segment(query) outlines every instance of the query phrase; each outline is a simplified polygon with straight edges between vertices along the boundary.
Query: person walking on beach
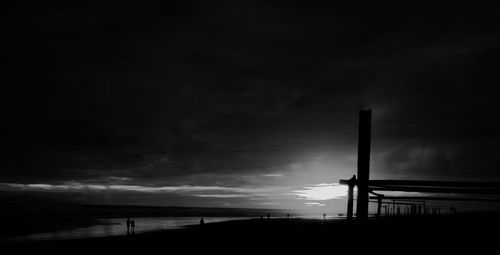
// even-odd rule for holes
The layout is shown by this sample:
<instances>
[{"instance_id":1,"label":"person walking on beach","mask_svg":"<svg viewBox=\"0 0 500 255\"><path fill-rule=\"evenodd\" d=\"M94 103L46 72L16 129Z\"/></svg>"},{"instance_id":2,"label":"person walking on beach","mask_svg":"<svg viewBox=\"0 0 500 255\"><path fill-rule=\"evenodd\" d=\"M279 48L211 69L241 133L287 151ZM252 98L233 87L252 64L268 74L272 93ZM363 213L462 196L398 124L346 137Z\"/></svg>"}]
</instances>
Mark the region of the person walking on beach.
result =
<instances>
[{"instance_id":1,"label":"person walking on beach","mask_svg":"<svg viewBox=\"0 0 500 255\"><path fill-rule=\"evenodd\" d=\"M127 230L127 234L130 234L131 221L129 217L126 222Z\"/></svg>"},{"instance_id":2,"label":"person walking on beach","mask_svg":"<svg viewBox=\"0 0 500 255\"><path fill-rule=\"evenodd\" d=\"M131 231L133 235L135 232L135 221L133 218L131 221Z\"/></svg>"},{"instance_id":3,"label":"person walking on beach","mask_svg":"<svg viewBox=\"0 0 500 255\"><path fill-rule=\"evenodd\" d=\"M200 220L200 225L203 225L204 223L204 219L202 217Z\"/></svg>"}]
</instances>

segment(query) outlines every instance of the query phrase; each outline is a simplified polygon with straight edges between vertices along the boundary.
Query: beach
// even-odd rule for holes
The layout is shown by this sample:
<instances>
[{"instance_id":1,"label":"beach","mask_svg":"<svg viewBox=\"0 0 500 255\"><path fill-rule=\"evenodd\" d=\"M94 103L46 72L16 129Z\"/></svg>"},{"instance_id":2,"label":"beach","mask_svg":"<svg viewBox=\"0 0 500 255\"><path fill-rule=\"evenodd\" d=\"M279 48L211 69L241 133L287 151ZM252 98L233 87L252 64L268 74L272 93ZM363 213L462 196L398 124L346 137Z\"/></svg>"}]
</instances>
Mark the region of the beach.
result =
<instances>
[{"instance_id":1,"label":"beach","mask_svg":"<svg viewBox=\"0 0 500 255\"><path fill-rule=\"evenodd\" d=\"M407 217L372 219L365 222L349 221L341 219L333 220L293 219L254 219L230 221L191 226L183 229L150 232L141 234L71 240L49 241L4 244L4 247L13 248L20 252L43 251L59 254L67 253L71 251L83 252L106 251L130 254L137 253L141 254L158 253L167 254L174 251L193 253L206 252L213 253L236 254L251 252L260 253L271 251L292 252L299 250L313 252L328 252L332 253L369 248L377 253L388 252L421 252L425 253L439 251L451 252L469 250L479 251L493 248L496 241L495 231L500 226L498 218L490 215L442 215L436 216Z\"/></svg>"},{"instance_id":2,"label":"beach","mask_svg":"<svg viewBox=\"0 0 500 255\"><path fill-rule=\"evenodd\" d=\"M188 225L197 224L202 216L209 223L228 220L256 218L269 213L273 215L285 215L285 213L277 210L267 210L232 208L213 208L179 207L128 206L103 205L61 204L47 204L39 203L13 204L1 203L0 208L0 218L4 220L0 233L0 243L10 240L15 241L51 240L68 239L78 239L121 235L126 233L126 218L136 219L137 223L136 233L178 228Z\"/></svg>"}]
</instances>

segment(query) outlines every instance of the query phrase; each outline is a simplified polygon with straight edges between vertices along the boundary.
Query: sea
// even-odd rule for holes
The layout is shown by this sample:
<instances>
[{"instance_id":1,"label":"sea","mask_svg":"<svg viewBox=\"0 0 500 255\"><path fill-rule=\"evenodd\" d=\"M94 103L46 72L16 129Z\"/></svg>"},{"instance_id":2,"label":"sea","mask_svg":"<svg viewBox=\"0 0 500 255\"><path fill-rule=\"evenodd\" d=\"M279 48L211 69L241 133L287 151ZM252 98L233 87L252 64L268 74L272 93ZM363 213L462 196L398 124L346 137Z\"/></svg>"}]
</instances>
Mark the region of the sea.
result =
<instances>
[{"instance_id":1,"label":"sea","mask_svg":"<svg viewBox=\"0 0 500 255\"><path fill-rule=\"evenodd\" d=\"M95 225L66 230L62 230L51 232L30 234L2 239L1 242L18 242L39 241L79 239L127 235L127 231L126 218L110 218L108 219L99 219L96 225ZM187 227L191 225L196 225L200 223L200 217L142 217L138 218L134 218L135 224L134 234L138 234L155 231L179 229ZM233 220L240 220L249 219L251 218L235 217L204 217L204 223L212 223Z\"/></svg>"},{"instance_id":2,"label":"sea","mask_svg":"<svg viewBox=\"0 0 500 255\"><path fill-rule=\"evenodd\" d=\"M245 220L254 218L266 217L269 213L272 218L287 217L288 214L293 218L322 219L324 215L297 215L284 210L225 208L177 207L122 206L108 205L54 204L31 203L21 204L5 204L0 204L0 218L8 219L0 230L0 243L61 240L94 238L127 235L127 218L132 217L135 222L135 235L148 232L180 229L199 224L202 216L205 224L236 220ZM339 217L327 215L327 220Z\"/></svg>"}]
</instances>

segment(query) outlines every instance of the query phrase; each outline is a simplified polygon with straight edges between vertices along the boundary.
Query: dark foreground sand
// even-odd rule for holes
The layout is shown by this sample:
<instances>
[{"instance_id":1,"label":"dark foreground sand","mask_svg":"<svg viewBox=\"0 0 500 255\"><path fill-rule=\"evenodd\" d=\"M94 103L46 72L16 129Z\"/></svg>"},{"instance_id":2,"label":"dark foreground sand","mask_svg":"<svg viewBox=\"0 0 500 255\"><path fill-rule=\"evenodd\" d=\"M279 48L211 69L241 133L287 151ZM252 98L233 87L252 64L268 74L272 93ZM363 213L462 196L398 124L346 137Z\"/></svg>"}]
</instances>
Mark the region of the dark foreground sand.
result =
<instances>
[{"instance_id":1,"label":"dark foreground sand","mask_svg":"<svg viewBox=\"0 0 500 255\"><path fill-rule=\"evenodd\" d=\"M351 251L356 253L365 252L380 254L434 254L441 251L450 254L458 252L473 252L477 254L483 252L495 253L500 247L500 222L496 216L487 215L449 216L432 216L413 218L388 218L363 222L340 220L332 220L324 222L320 220L286 219L257 219L207 224L180 230L162 231L137 235L76 240L35 242L3 245L4 250L10 250L19 253L32 252L54 254L83 254L109 252L116 254L182 254L187 253L238 254L280 252L280 254L303 252L308 254L321 253L337 254Z\"/></svg>"}]
</instances>

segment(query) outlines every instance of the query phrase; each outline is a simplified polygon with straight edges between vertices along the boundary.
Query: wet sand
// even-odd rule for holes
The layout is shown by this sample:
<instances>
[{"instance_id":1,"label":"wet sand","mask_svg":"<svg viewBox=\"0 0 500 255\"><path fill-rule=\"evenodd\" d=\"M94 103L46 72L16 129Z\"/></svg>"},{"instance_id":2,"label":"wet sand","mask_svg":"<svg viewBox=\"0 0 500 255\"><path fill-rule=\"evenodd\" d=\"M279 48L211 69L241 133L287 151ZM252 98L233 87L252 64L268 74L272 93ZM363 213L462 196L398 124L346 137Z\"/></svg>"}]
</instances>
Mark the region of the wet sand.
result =
<instances>
[{"instance_id":1,"label":"wet sand","mask_svg":"<svg viewBox=\"0 0 500 255\"><path fill-rule=\"evenodd\" d=\"M122 219L123 224L128 217L134 218L151 217L224 217L254 218L266 214L270 212L274 215L285 215L285 213L278 210L267 210L232 208L211 208L189 207L171 207L137 206L101 205L33 203L22 204L10 203L6 203L3 201L0 205L0 218L2 222L0 229L0 244L2 239L42 233L51 233L61 231L66 231L90 226L103 225L103 220L118 218Z\"/></svg>"},{"instance_id":2,"label":"wet sand","mask_svg":"<svg viewBox=\"0 0 500 255\"><path fill-rule=\"evenodd\" d=\"M186 229L161 231L127 236L96 238L77 240L53 241L7 244L3 247L14 248L20 252L47 252L59 254L75 252L106 252L133 254L140 254L181 252L196 253L202 252L231 254L252 253L261 253L276 251L287 253L297 251L322 252L335 253L352 249L368 249L372 251L393 253L420 252L425 254L440 251L449 253L454 252L474 251L476 253L497 247L500 222L496 216L477 215L473 216L449 216L439 216L411 218L387 218L360 223L355 221L339 220L270 219L256 219L224 222L193 226Z\"/></svg>"}]
</instances>

